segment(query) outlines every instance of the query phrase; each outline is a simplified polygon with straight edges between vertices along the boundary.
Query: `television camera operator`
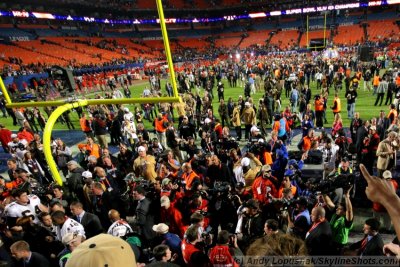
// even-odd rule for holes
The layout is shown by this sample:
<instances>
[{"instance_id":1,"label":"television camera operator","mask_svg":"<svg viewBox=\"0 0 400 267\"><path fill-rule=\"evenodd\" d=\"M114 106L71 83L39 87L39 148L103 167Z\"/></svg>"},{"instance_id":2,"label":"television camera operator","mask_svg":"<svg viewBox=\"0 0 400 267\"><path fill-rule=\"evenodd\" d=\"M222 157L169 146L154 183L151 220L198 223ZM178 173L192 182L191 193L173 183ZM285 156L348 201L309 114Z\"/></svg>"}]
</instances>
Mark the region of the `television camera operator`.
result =
<instances>
[{"instance_id":1,"label":"television camera operator","mask_svg":"<svg viewBox=\"0 0 400 267\"><path fill-rule=\"evenodd\" d=\"M334 247L337 249L337 253L341 253L343 249L347 244L350 230L353 228L353 221L354 217L352 205L350 197L350 192L354 186L350 186L346 191L342 200L335 205L331 199L327 194L323 194L322 196L327 208L331 211L335 210L335 214L331 217L330 224L332 229L333 243Z\"/></svg>"},{"instance_id":2,"label":"television camera operator","mask_svg":"<svg viewBox=\"0 0 400 267\"><path fill-rule=\"evenodd\" d=\"M209 205L210 221L210 225L212 229L214 229L213 233L215 237L218 233L219 226L223 230L227 230L230 232L234 232L237 221L237 209L240 205L241 201L236 192L229 183L224 182L222 183L216 183L213 190L209 191L210 200Z\"/></svg>"}]
</instances>

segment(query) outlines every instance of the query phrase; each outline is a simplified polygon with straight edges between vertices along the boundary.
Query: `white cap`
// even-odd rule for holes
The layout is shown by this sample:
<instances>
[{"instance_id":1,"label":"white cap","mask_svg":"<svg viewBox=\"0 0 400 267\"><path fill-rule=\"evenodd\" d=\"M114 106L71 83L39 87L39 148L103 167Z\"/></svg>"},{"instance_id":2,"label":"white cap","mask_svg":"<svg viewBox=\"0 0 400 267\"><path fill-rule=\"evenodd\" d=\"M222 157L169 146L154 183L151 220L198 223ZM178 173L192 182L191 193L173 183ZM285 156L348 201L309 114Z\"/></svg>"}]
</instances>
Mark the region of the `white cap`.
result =
<instances>
[{"instance_id":1,"label":"white cap","mask_svg":"<svg viewBox=\"0 0 400 267\"><path fill-rule=\"evenodd\" d=\"M17 138L17 134L13 133L15 134L11 134L11 137L12 139Z\"/></svg>"},{"instance_id":2,"label":"white cap","mask_svg":"<svg viewBox=\"0 0 400 267\"><path fill-rule=\"evenodd\" d=\"M82 177L87 178L92 178L93 176L91 172L89 171L85 171L82 173Z\"/></svg>"},{"instance_id":3,"label":"white cap","mask_svg":"<svg viewBox=\"0 0 400 267\"><path fill-rule=\"evenodd\" d=\"M385 171L384 171L383 175L382 175L384 179L392 179L392 175L391 171L387 170Z\"/></svg>"},{"instance_id":4,"label":"white cap","mask_svg":"<svg viewBox=\"0 0 400 267\"><path fill-rule=\"evenodd\" d=\"M248 107L250 107L250 102L245 102L245 106Z\"/></svg>"},{"instance_id":5,"label":"white cap","mask_svg":"<svg viewBox=\"0 0 400 267\"><path fill-rule=\"evenodd\" d=\"M243 167L251 165L250 164L250 159L246 157L244 157L243 159L242 157L241 164Z\"/></svg>"},{"instance_id":6,"label":"white cap","mask_svg":"<svg viewBox=\"0 0 400 267\"><path fill-rule=\"evenodd\" d=\"M207 118L204 120L204 123L209 124L207 123L211 123L211 119Z\"/></svg>"},{"instance_id":7,"label":"white cap","mask_svg":"<svg viewBox=\"0 0 400 267\"><path fill-rule=\"evenodd\" d=\"M125 113L126 112L129 112L129 108L125 107L127 108L124 108Z\"/></svg>"},{"instance_id":8,"label":"white cap","mask_svg":"<svg viewBox=\"0 0 400 267\"><path fill-rule=\"evenodd\" d=\"M143 146L139 146L138 148L138 152L145 152L146 150L147 149Z\"/></svg>"},{"instance_id":9,"label":"white cap","mask_svg":"<svg viewBox=\"0 0 400 267\"><path fill-rule=\"evenodd\" d=\"M257 126L252 126L250 130L251 132L255 132L258 131L259 132L260 131Z\"/></svg>"}]
</instances>

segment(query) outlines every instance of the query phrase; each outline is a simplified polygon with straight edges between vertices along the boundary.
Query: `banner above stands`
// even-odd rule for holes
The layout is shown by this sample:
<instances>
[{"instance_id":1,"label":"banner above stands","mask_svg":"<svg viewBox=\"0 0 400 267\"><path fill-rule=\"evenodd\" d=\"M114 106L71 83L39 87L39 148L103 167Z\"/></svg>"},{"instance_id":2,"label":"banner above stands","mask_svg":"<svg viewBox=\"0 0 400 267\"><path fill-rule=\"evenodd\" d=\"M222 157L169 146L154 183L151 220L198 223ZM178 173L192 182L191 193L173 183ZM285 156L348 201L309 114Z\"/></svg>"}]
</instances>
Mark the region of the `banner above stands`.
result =
<instances>
[{"instance_id":1,"label":"banner above stands","mask_svg":"<svg viewBox=\"0 0 400 267\"><path fill-rule=\"evenodd\" d=\"M383 1L373 1L357 2L341 4L335 4L320 6L309 6L301 8L263 12L244 14L233 15L213 18L191 18L187 19L177 18L165 18L165 24L171 24L196 23L208 23L226 21L231 21L245 19L251 19L275 16L305 14L309 14L327 11L338 10L345 10L369 7L395 5L400 4L400 0L387 0ZM72 21L92 23L111 24L123 24L127 25L138 24L159 24L159 19L142 19L136 18L128 20L107 19L91 17L84 17L37 12L32 12L13 10L9 11L3 10L0 12L0 16L8 17L42 19L68 21Z\"/></svg>"}]
</instances>

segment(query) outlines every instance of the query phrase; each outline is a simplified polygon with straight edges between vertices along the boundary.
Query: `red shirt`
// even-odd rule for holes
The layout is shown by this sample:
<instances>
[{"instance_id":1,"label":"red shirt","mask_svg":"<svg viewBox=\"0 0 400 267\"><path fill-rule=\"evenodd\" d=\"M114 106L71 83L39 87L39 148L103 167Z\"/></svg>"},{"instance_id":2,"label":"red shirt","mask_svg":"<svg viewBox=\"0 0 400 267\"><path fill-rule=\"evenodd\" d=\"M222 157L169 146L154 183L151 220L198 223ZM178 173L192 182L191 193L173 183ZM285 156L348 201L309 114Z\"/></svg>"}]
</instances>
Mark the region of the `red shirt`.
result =
<instances>
[{"instance_id":1,"label":"red shirt","mask_svg":"<svg viewBox=\"0 0 400 267\"><path fill-rule=\"evenodd\" d=\"M187 239L183 240L181 246L183 258L186 264L189 264L190 260L191 257L194 252L201 251L194 245L186 241L186 240Z\"/></svg>"},{"instance_id":2,"label":"red shirt","mask_svg":"<svg viewBox=\"0 0 400 267\"><path fill-rule=\"evenodd\" d=\"M4 129L0 129L0 141L3 146L7 146L8 143L12 141L11 136L12 132L10 130L3 128Z\"/></svg>"},{"instance_id":3,"label":"red shirt","mask_svg":"<svg viewBox=\"0 0 400 267\"><path fill-rule=\"evenodd\" d=\"M240 266L236 263L229 250L229 246L227 245L217 245L211 249L209 253L209 257L211 262L214 266L227 267L236 267Z\"/></svg>"},{"instance_id":4,"label":"red shirt","mask_svg":"<svg viewBox=\"0 0 400 267\"><path fill-rule=\"evenodd\" d=\"M169 232L177 234L181 239L184 235L184 233L187 227L183 224L182 220L182 216L181 212L177 209L175 208L173 204L171 204L171 205L168 209L162 208L161 211L161 221L167 223L169 226Z\"/></svg>"},{"instance_id":5,"label":"red shirt","mask_svg":"<svg viewBox=\"0 0 400 267\"><path fill-rule=\"evenodd\" d=\"M254 199L258 200L260 203L265 204L269 203L268 192L273 196L271 197L277 197L277 191L275 186L271 181L270 179L264 179L263 177L259 176L254 181L252 186L252 190Z\"/></svg>"}]
</instances>

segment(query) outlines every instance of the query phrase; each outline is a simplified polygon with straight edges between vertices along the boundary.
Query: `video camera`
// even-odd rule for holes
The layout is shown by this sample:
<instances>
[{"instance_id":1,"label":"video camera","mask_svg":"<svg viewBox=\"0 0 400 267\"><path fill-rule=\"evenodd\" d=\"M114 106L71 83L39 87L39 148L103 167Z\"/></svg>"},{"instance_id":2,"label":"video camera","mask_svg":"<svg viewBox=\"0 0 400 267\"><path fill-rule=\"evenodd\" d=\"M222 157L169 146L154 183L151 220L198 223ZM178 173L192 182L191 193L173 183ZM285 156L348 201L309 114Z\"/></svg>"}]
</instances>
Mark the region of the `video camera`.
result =
<instances>
[{"instance_id":1,"label":"video camera","mask_svg":"<svg viewBox=\"0 0 400 267\"><path fill-rule=\"evenodd\" d=\"M345 190L349 188L354 184L355 180L355 175L353 174L340 174L338 175L331 175L327 177L328 178L324 180L314 181L310 180L311 186L310 185L310 190L314 192L320 192L323 194L329 193L333 191L338 188L342 188Z\"/></svg>"}]
</instances>

